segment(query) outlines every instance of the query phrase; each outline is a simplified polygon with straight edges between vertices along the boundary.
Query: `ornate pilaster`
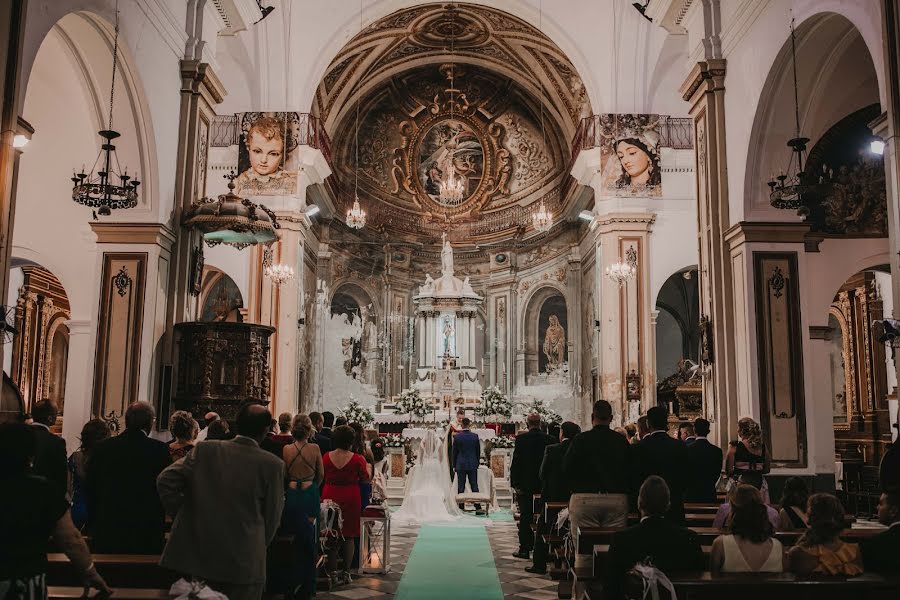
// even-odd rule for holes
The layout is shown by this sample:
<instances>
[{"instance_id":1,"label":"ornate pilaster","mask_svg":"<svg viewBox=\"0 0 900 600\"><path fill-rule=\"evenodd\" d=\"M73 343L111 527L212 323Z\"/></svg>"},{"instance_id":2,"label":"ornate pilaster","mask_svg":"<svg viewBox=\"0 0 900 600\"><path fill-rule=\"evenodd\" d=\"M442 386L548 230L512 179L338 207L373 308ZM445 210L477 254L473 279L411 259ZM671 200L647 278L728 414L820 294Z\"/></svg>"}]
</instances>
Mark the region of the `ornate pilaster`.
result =
<instances>
[{"instance_id":1,"label":"ornate pilaster","mask_svg":"<svg viewBox=\"0 0 900 600\"><path fill-rule=\"evenodd\" d=\"M681 87L682 98L690 104L690 114L694 122L695 167L698 209L699 251L699 284L701 319L709 319L705 337L709 350L703 366L703 393L709 419L715 423L714 428L718 440L726 440L735 427L739 416L735 365L736 327L733 305L734 283L729 250L722 237L730 225L727 190L724 101L726 62L722 59L709 59L697 63Z\"/></svg>"}]
</instances>

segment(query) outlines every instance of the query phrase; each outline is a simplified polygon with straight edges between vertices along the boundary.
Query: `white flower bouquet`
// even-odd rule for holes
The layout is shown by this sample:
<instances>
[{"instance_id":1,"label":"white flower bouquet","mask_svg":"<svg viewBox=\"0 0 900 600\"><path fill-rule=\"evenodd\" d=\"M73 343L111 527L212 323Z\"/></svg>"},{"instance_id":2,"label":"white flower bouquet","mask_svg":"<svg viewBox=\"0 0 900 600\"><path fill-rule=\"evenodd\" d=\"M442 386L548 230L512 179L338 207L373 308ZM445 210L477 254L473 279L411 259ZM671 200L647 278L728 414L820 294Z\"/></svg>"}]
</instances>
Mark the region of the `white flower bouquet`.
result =
<instances>
[{"instance_id":1,"label":"white flower bouquet","mask_svg":"<svg viewBox=\"0 0 900 600\"><path fill-rule=\"evenodd\" d=\"M481 417L500 417L509 418L512 413L512 403L506 395L502 392L498 386L493 386L482 391L480 405L475 408L475 415Z\"/></svg>"},{"instance_id":2,"label":"white flower bouquet","mask_svg":"<svg viewBox=\"0 0 900 600\"><path fill-rule=\"evenodd\" d=\"M363 406L353 399L352 398L347 406L340 410L340 415L346 418L348 423L357 422L361 424L365 429L374 423L374 417L370 408Z\"/></svg>"},{"instance_id":3,"label":"white flower bouquet","mask_svg":"<svg viewBox=\"0 0 900 600\"><path fill-rule=\"evenodd\" d=\"M402 391L396 404L396 411L401 414L408 414L416 417L420 419L432 412L432 408L421 396L417 389Z\"/></svg>"}]
</instances>

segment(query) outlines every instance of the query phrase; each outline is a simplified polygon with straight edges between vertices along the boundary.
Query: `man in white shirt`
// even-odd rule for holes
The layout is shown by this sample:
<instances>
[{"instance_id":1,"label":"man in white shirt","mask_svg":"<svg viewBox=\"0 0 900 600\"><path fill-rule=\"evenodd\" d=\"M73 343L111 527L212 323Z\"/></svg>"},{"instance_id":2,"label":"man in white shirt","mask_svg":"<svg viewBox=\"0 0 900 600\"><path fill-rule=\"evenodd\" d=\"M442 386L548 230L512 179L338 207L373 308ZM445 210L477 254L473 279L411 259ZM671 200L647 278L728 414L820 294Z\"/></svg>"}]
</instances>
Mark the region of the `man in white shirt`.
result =
<instances>
[{"instance_id":1,"label":"man in white shirt","mask_svg":"<svg viewBox=\"0 0 900 600\"><path fill-rule=\"evenodd\" d=\"M220 416L216 413L211 411L204 415L205 426L199 433L194 443L198 443L207 439L209 432L209 425L218 420L219 420Z\"/></svg>"}]
</instances>

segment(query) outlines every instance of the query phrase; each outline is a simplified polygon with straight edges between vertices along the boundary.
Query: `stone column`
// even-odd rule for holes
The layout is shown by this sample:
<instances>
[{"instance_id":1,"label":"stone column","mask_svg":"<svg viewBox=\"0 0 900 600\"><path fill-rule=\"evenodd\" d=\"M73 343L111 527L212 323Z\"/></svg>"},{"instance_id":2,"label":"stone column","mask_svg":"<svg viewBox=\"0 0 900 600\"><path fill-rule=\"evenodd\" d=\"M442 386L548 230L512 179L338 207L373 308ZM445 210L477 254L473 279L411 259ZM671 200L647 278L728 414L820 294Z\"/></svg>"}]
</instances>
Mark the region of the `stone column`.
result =
<instances>
[{"instance_id":1,"label":"stone column","mask_svg":"<svg viewBox=\"0 0 900 600\"><path fill-rule=\"evenodd\" d=\"M681 86L682 99L690 103L690 114L694 123L695 170L697 190L699 233L699 289L701 318L708 324L702 333L708 357L703 366L703 393L708 417L714 424L714 437L720 441L729 439L729 432L734 431L739 418L734 351L736 347L733 276L729 250L723 238L730 225L727 179L724 103L726 60L718 58L711 58L697 63Z\"/></svg>"},{"instance_id":2,"label":"stone column","mask_svg":"<svg viewBox=\"0 0 900 600\"><path fill-rule=\"evenodd\" d=\"M425 351L426 345L426 320L421 311L417 311L416 318L417 345L418 363L419 368L426 367L426 355Z\"/></svg>"},{"instance_id":3,"label":"stone column","mask_svg":"<svg viewBox=\"0 0 900 600\"><path fill-rule=\"evenodd\" d=\"M79 438L82 426L94 416L91 410L91 396L93 384L94 366L93 361L84 359L94 355L95 346L94 339L96 331L90 318L83 320L70 320L66 322L69 333L69 344L66 375L66 392L65 415L62 434L66 441L69 452L76 450L80 443Z\"/></svg>"}]
</instances>

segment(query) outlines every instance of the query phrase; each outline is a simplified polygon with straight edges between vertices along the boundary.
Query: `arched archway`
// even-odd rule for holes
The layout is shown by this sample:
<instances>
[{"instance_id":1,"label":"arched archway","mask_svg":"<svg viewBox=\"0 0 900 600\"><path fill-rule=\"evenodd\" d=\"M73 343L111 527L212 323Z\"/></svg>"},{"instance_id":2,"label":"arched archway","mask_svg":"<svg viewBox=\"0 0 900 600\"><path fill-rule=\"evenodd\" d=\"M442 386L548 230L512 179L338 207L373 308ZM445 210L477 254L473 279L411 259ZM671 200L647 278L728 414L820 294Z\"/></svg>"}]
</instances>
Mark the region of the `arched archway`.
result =
<instances>
[{"instance_id":1,"label":"arched archway","mask_svg":"<svg viewBox=\"0 0 900 600\"><path fill-rule=\"evenodd\" d=\"M677 371L681 360L688 359L699 365L700 330L699 283L697 267L692 266L672 274L664 283L656 299L657 316L655 333L656 343L656 382L660 382Z\"/></svg>"},{"instance_id":2,"label":"arched archway","mask_svg":"<svg viewBox=\"0 0 900 600\"><path fill-rule=\"evenodd\" d=\"M571 334L568 327L568 307L564 294L554 286L543 286L535 291L528 300L523 315L523 340L525 352L525 375L527 384L545 383L552 378L568 381L568 345Z\"/></svg>"},{"instance_id":3,"label":"arched archway","mask_svg":"<svg viewBox=\"0 0 900 600\"><path fill-rule=\"evenodd\" d=\"M242 321L241 313L244 308L244 303L242 295L237 285L229 275L214 267L205 267L202 279L201 293L199 297L199 309L198 313L200 321Z\"/></svg>"}]
</instances>

